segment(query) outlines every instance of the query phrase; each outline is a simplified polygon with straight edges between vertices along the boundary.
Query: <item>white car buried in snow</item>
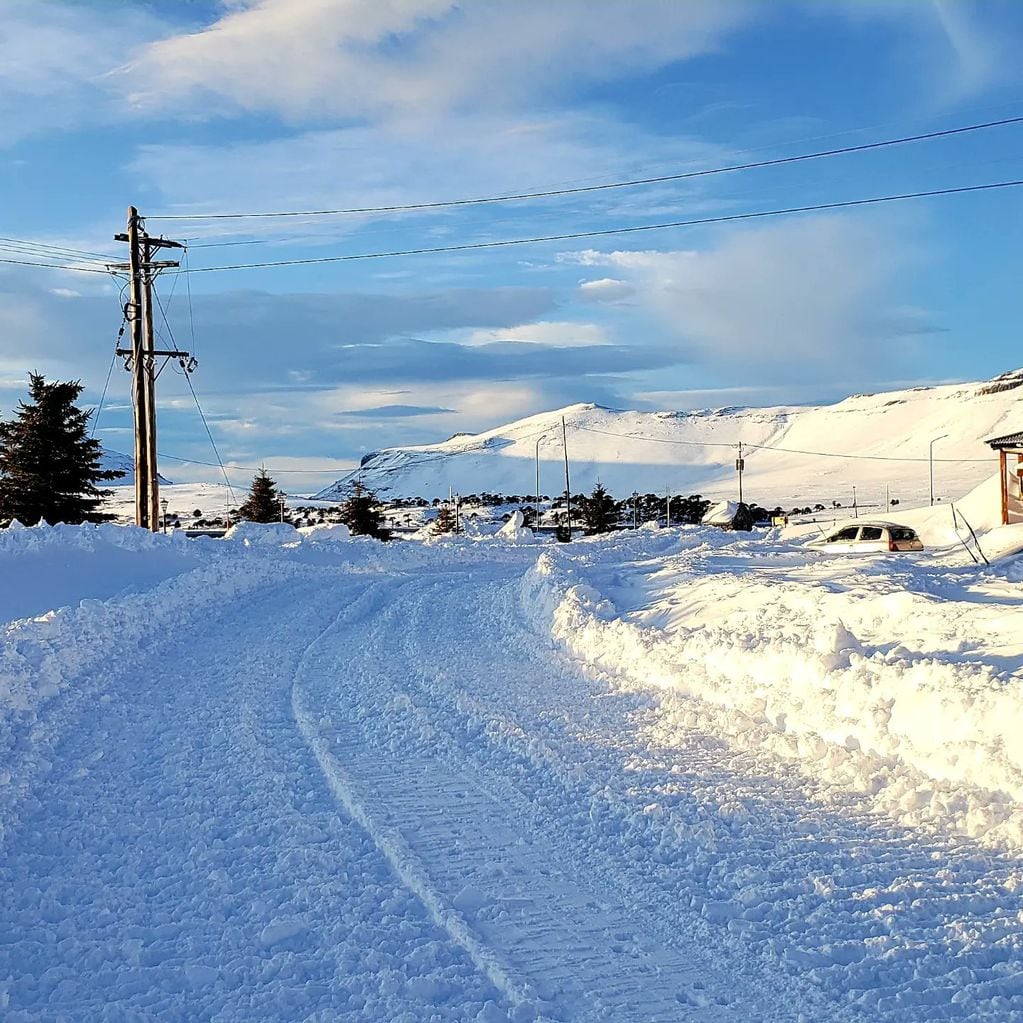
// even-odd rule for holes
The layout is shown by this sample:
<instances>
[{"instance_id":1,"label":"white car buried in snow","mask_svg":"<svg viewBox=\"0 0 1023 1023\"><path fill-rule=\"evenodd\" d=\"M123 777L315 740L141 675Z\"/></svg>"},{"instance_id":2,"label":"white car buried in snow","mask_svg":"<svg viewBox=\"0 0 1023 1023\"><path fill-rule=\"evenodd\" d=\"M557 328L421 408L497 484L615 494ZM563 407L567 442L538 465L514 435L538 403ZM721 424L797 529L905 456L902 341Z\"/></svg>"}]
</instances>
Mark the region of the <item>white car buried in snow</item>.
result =
<instances>
[{"instance_id":1,"label":"white car buried in snow","mask_svg":"<svg viewBox=\"0 0 1023 1023\"><path fill-rule=\"evenodd\" d=\"M923 545L915 531L907 526L881 521L867 521L853 524L847 524L811 542L808 546L819 547L838 553L897 553L923 550Z\"/></svg>"}]
</instances>

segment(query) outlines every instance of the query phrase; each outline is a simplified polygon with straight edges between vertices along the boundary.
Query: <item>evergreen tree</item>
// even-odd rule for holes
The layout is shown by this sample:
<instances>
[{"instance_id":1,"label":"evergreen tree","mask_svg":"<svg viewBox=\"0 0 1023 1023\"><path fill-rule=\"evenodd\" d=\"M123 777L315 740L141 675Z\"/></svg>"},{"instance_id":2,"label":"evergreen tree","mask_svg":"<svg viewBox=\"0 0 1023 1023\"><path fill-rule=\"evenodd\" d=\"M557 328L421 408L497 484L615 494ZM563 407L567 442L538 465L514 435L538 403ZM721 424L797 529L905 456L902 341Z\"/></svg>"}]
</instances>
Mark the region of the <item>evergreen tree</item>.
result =
<instances>
[{"instance_id":1,"label":"evergreen tree","mask_svg":"<svg viewBox=\"0 0 1023 1023\"><path fill-rule=\"evenodd\" d=\"M97 488L96 483L122 478L123 471L101 469L102 448L99 442L89 437L87 427L92 413L75 405L84 388L78 381L47 383L41 374L30 374L29 402L20 402L13 421L0 423L0 520L16 519L29 526L43 521L53 524L110 521L114 516L99 511L101 500L110 493Z\"/></svg>"},{"instance_id":2,"label":"evergreen tree","mask_svg":"<svg viewBox=\"0 0 1023 1023\"><path fill-rule=\"evenodd\" d=\"M259 523L267 523L279 521L281 514L280 495L277 491L275 481L266 473L265 469L260 469L252 482L247 499L238 510L238 518Z\"/></svg>"},{"instance_id":3,"label":"evergreen tree","mask_svg":"<svg viewBox=\"0 0 1023 1023\"><path fill-rule=\"evenodd\" d=\"M595 535L612 531L618 523L621 504L617 503L599 481L590 495L578 498L579 513L586 535Z\"/></svg>"},{"instance_id":4,"label":"evergreen tree","mask_svg":"<svg viewBox=\"0 0 1023 1023\"><path fill-rule=\"evenodd\" d=\"M447 505L442 505L433 524L433 532L440 534L446 534L454 532L456 527L456 518L453 509Z\"/></svg>"},{"instance_id":5,"label":"evergreen tree","mask_svg":"<svg viewBox=\"0 0 1023 1023\"><path fill-rule=\"evenodd\" d=\"M342 504L339 516L341 522L347 525L353 535L367 535L386 542L390 537L390 531L383 526L383 518L375 495L357 482L353 485L352 495Z\"/></svg>"}]
</instances>

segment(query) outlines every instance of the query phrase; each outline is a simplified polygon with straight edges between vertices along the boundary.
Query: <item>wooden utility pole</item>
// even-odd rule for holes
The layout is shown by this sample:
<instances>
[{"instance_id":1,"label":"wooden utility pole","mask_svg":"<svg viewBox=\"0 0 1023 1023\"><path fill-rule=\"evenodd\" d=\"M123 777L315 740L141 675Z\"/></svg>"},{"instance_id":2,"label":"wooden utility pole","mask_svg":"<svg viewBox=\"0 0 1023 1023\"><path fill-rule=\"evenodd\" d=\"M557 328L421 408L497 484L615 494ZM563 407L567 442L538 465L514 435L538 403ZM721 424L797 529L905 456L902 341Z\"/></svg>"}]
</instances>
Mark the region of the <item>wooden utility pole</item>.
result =
<instances>
[{"instance_id":1,"label":"wooden utility pole","mask_svg":"<svg viewBox=\"0 0 1023 1023\"><path fill-rule=\"evenodd\" d=\"M110 265L109 269L129 272L130 298L124 314L131 324L132 343L129 349L117 349L117 354L124 357L131 371L135 434L134 452L136 525L154 532L159 532L161 519L156 432L156 361L158 357L176 358L185 372L191 373L197 365L189 353L176 350L156 350L154 338L154 280L161 269L179 266L177 261L157 261L153 257L160 248L184 248L179 242L149 236L144 229L144 220L132 205L128 208L126 233L114 235L114 240L128 243L128 263Z\"/></svg>"},{"instance_id":2,"label":"wooden utility pole","mask_svg":"<svg viewBox=\"0 0 1023 1023\"><path fill-rule=\"evenodd\" d=\"M150 529L156 533L160 520L158 459L157 455L156 432L155 355L153 311L153 274L151 270L154 247L150 239L145 235L143 243L143 338L142 353L145 365L144 382L144 406L142 412L145 424L146 461L148 469L145 490L141 496L147 508L146 520Z\"/></svg>"},{"instance_id":3,"label":"wooden utility pole","mask_svg":"<svg viewBox=\"0 0 1023 1023\"><path fill-rule=\"evenodd\" d=\"M131 323L131 350L132 393L135 429L134 439L135 503L136 525L150 529L148 490L144 483L149 479L149 451L145 417L148 374L146 370L144 331L143 292L138 210L133 206L128 208L126 240L129 248L129 302L124 313Z\"/></svg>"}]
</instances>

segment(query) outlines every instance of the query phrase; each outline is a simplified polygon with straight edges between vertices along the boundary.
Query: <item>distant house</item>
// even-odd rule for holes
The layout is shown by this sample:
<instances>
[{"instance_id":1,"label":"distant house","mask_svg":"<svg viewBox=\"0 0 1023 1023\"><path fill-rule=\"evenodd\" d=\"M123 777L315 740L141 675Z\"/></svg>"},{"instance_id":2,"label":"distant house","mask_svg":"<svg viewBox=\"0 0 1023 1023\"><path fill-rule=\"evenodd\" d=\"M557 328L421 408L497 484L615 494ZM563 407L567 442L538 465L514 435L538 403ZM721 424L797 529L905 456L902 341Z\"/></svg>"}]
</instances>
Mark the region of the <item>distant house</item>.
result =
<instances>
[{"instance_id":1,"label":"distant house","mask_svg":"<svg viewBox=\"0 0 1023 1023\"><path fill-rule=\"evenodd\" d=\"M724 501L708 509L702 520L702 524L716 526L720 528L743 531L751 531L754 524L754 517L748 505L743 502Z\"/></svg>"},{"instance_id":2,"label":"distant house","mask_svg":"<svg viewBox=\"0 0 1023 1023\"><path fill-rule=\"evenodd\" d=\"M999 466L1001 501L1001 520L1002 524L1023 522L1023 430L1017 432L988 440L988 445L999 454Z\"/></svg>"}]
</instances>

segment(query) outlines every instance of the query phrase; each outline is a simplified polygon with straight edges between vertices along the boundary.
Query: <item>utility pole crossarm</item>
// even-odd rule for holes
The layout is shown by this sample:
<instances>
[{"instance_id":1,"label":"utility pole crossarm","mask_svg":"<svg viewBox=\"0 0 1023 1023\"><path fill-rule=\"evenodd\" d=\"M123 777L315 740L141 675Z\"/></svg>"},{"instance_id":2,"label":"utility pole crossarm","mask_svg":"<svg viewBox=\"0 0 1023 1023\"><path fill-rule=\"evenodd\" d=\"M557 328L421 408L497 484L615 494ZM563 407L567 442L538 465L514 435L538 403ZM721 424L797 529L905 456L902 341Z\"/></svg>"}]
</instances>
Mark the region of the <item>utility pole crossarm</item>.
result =
<instances>
[{"instance_id":1,"label":"utility pole crossarm","mask_svg":"<svg viewBox=\"0 0 1023 1023\"><path fill-rule=\"evenodd\" d=\"M174 248L185 249L184 243L161 238L153 238L147 236L147 242L151 248ZM114 241L128 242L130 238L124 233L114 235Z\"/></svg>"}]
</instances>

